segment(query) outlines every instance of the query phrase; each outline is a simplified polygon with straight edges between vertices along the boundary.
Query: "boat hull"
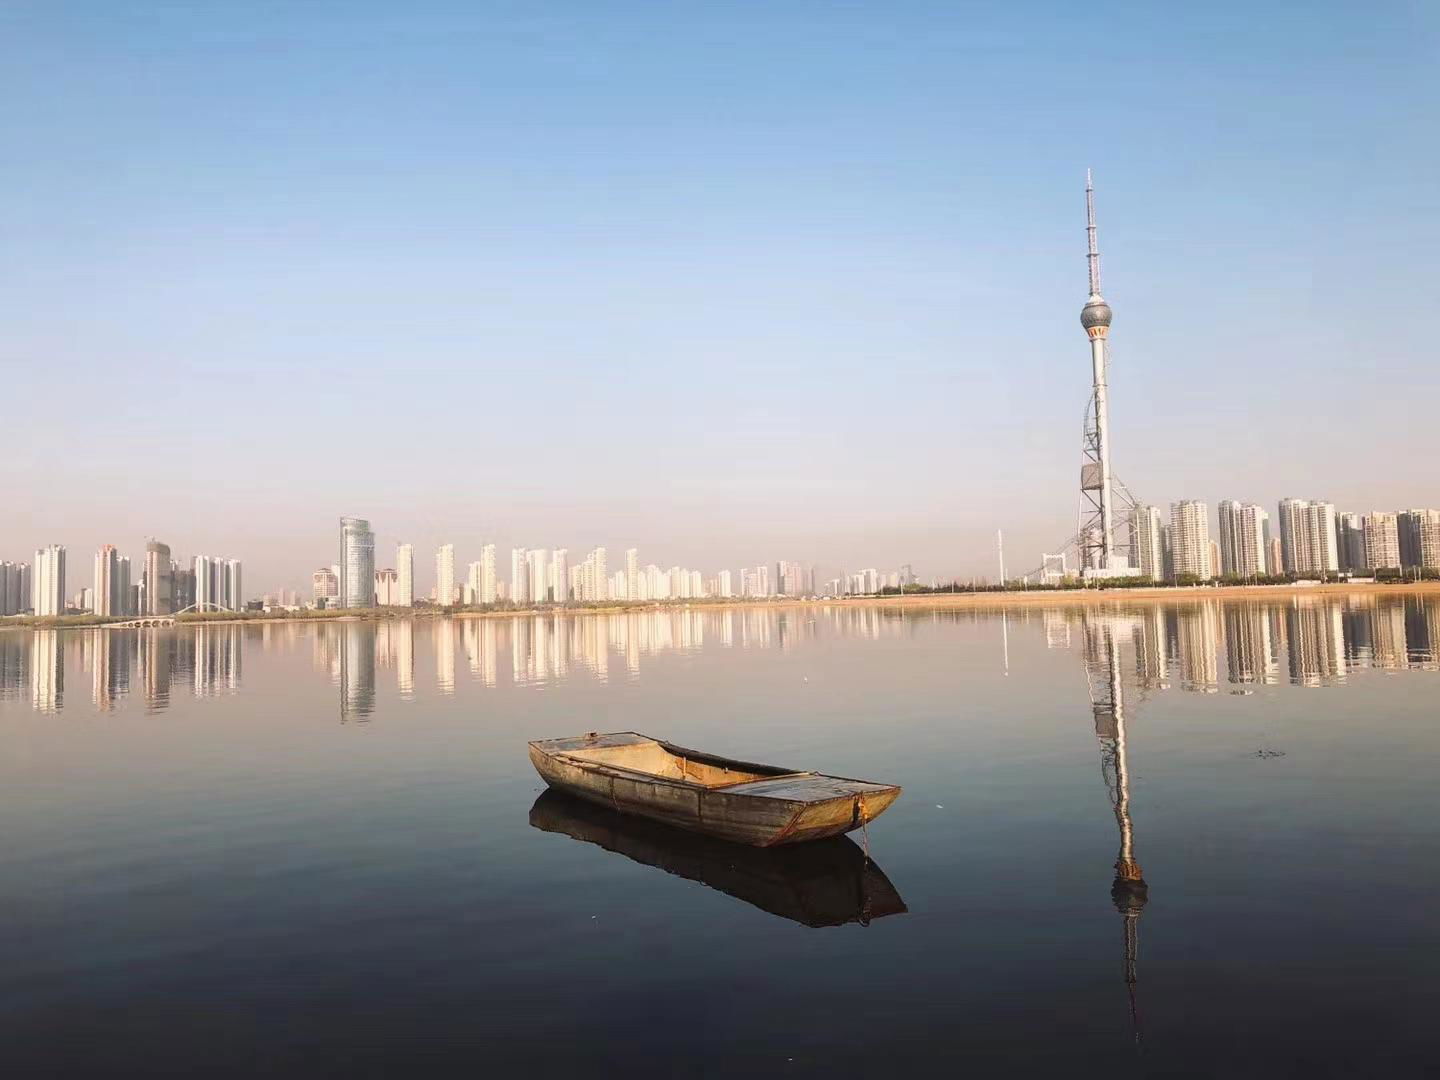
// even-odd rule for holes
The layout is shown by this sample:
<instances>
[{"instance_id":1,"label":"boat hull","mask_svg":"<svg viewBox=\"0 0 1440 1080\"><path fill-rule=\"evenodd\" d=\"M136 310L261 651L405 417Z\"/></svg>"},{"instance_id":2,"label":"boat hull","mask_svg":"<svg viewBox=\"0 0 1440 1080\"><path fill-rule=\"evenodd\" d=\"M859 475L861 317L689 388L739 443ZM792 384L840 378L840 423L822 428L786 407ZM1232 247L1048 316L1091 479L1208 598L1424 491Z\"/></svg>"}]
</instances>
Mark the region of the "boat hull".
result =
<instances>
[{"instance_id":1,"label":"boat hull","mask_svg":"<svg viewBox=\"0 0 1440 1080\"><path fill-rule=\"evenodd\" d=\"M709 836L759 847L808 842L843 835L875 818L894 802L901 792L900 787L810 773L791 773L771 768L773 774L718 787L648 773L582 758L569 751L578 740L549 740L529 744L530 758L539 775L549 786L598 805ZM668 751L690 756L684 760L725 761L661 743ZM735 762L736 768L768 768ZM615 739L620 736L594 736L596 740Z\"/></svg>"}]
</instances>

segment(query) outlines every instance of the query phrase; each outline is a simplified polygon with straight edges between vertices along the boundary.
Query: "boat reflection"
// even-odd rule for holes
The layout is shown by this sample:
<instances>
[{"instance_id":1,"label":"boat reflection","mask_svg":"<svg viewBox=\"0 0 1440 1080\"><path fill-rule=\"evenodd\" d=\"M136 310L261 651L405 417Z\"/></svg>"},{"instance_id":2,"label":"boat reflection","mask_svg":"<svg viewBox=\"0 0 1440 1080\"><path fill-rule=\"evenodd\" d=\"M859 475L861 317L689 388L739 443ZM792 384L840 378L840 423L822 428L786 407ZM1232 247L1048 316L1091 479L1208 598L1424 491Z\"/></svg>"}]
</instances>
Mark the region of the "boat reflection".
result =
<instances>
[{"instance_id":1,"label":"boat reflection","mask_svg":"<svg viewBox=\"0 0 1440 1080\"><path fill-rule=\"evenodd\" d=\"M540 831L562 834L622 855L632 860L708 886L769 913L809 927L839 926L853 922L868 925L871 920L908 911L891 882L852 840L843 837L778 849L752 848L694 834L619 813L549 789L540 795L530 810L529 823Z\"/></svg>"}]
</instances>

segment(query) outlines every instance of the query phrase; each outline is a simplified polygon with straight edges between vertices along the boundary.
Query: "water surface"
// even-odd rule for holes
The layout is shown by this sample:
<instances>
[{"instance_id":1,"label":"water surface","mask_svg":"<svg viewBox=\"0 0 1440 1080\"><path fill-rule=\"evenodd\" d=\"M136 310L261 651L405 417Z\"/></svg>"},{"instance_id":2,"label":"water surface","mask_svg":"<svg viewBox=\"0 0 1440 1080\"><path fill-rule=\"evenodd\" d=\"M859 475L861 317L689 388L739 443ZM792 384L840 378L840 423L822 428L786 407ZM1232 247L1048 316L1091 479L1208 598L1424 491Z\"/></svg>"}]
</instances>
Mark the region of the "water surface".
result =
<instances>
[{"instance_id":1,"label":"water surface","mask_svg":"<svg viewBox=\"0 0 1440 1080\"><path fill-rule=\"evenodd\" d=\"M1433 1069L1437 936L1440 601L1305 597L1278 603L1191 603L976 612L839 606L389 622L187 626L166 630L0 631L0 824L6 857L0 883L0 1061L17 1075L529 1075L726 1076L911 1075L993 1064L1024 1075L1129 1070L1144 1075L1412 1075ZM523 745L530 738L629 728L740 757L904 784L905 795L864 837L788 858L727 849L542 797Z\"/></svg>"}]
</instances>

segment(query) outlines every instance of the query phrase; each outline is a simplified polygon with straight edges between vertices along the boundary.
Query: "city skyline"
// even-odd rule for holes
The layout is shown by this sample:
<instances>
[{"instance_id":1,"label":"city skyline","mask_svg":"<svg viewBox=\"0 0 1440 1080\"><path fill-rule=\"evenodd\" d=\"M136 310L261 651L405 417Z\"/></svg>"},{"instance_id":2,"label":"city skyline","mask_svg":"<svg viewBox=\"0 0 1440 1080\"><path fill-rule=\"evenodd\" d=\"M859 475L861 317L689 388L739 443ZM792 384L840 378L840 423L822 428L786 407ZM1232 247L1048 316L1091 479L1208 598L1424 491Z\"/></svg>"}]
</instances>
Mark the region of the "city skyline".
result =
<instances>
[{"instance_id":1,"label":"city skyline","mask_svg":"<svg viewBox=\"0 0 1440 1080\"><path fill-rule=\"evenodd\" d=\"M238 551L250 580L299 588L331 549L329 519L350 508L379 522L382 550L403 537L423 552L475 535L506 549L544 540L573 550L661 548L680 566L748 565L778 553L837 568L910 561L934 575L993 576L990 539L999 527L1026 567L1074 532L1076 422L1091 382L1075 330L1084 168L1095 168L1115 351L1110 380L1114 472L1144 504L1239 499L1269 507L1298 490L1356 511L1433 504L1420 464L1440 456L1440 431L1393 422L1397 403L1440 391L1425 319L1434 272L1433 140L1414 138L1434 15L1393 9L1359 25L1336 5L1261 25L1239 4L1151 18L1127 9L1056 10L1051 20L922 4L897 12L836 14L817 41L812 20L785 10L638 15L560 4L541 43L521 15L446 8L397 41L379 10L280 13L260 43L237 15L214 12L201 49L183 10L107 22L108 47L86 52L86 78L54 85L42 60L58 46L85 49L92 30L57 9L16 19L2 83L24 110L0 215L7 230L0 350L18 401L58 400L79 421L58 441L54 409L20 409L11 420L13 483L0 559L20 562L55 540L89 556L126 520L185 552ZM1097 49L1127 75L1110 83L1087 78ZM677 70L713 72L718 49L738 78L674 79ZM1256 138L1253 101L1270 87L1270 132ZM1218 34L1227 47L1197 56L1181 41ZM401 75L383 91L363 75L381 62ZM320 70L303 58L321 43L343 61ZM1224 312L1225 349L1210 342L1214 312ZM158 187L132 183L138 153ZM1362 146L1369 167L1337 171ZM1387 56L1384 80L1365 58Z\"/></svg>"}]
</instances>

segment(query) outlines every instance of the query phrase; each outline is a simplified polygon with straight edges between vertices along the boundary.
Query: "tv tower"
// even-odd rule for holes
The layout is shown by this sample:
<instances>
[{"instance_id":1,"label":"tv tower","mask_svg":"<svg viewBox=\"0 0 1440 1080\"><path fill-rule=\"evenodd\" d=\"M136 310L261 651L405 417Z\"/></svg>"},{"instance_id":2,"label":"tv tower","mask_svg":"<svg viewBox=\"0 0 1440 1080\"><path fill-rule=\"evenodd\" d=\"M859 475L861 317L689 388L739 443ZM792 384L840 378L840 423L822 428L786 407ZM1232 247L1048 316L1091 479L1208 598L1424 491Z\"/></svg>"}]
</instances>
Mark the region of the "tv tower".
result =
<instances>
[{"instance_id":1,"label":"tv tower","mask_svg":"<svg viewBox=\"0 0 1440 1080\"><path fill-rule=\"evenodd\" d=\"M1101 295L1100 270L1094 207L1094 192L1091 174L1087 169L1086 190L1089 296L1079 318L1090 342L1093 386L1091 411L1085 431L1081 482L1082 496L1082 517L1079 536L1083 570L1105 572L1125 569L1128 560L1117 558L1110 453L1107 374L1108 362L1108 333L1112 318L1111 308ZM1083 508L1088 500L1088 514Z\"/></svg>"}]
</instances>

